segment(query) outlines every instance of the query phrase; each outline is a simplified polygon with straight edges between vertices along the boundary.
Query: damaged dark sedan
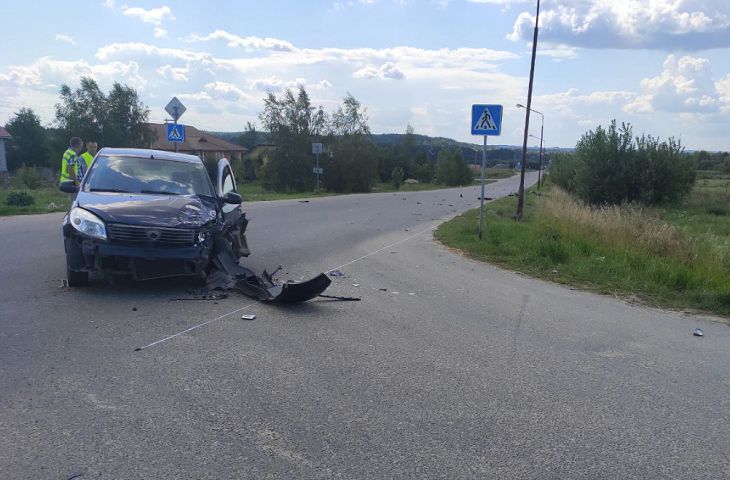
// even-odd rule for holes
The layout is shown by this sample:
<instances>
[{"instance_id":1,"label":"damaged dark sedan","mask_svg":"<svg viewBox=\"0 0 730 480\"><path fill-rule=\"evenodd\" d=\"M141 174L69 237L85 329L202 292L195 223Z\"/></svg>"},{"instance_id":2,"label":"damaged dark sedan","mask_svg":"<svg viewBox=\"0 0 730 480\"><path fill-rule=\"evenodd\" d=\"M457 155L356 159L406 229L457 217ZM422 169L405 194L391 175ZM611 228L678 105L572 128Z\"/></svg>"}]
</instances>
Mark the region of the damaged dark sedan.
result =
<instances>
[{"instance_id":1,"label":"damaged dark sedan","mask_svg":"<svg viewBox=\"0 0 730 480\"><path fill-rule=\"evenodd\" d=\"M69 212L64 218L63 230L69 286L81 286L87 284L90 272L96 272L108 278L123 274L139 280L186 275L205 275L217 237L224 235L237 245L232 248L242 255L248 255L244 232L247 223L230 165L226 159L219 159L215 186L202 161L196 156L154 150L105 148L98 153L80 186L68 181L60 186L63 191L78 192Z\"/></svg>"},{"instance_id":2,"label":"damaged dark sedan","mask_svg":"<svg viewBox=\"0 0 730 480\"><path fill-rule=\"evenodd\" d=\"M240 258L250 255L245 235L248 220L241 207L241 197L236 191L236 182L231 166L226 159L217 160L216 171L210 174L201 160L195 156L155 150L104 148L96 156L80 185L69 182L60 183L60 190L77 195L63 221L63 233L69 286L85 286L92 272L108 279L123 275L138 280L183 276L196 276L205 278L210 289L234 289L263 301L294 303L308 300L322 293L331 283L324 273L305 282L288 282L278 286L266 271L260 276L239 264Z\"/></svg>"}]
</instances>

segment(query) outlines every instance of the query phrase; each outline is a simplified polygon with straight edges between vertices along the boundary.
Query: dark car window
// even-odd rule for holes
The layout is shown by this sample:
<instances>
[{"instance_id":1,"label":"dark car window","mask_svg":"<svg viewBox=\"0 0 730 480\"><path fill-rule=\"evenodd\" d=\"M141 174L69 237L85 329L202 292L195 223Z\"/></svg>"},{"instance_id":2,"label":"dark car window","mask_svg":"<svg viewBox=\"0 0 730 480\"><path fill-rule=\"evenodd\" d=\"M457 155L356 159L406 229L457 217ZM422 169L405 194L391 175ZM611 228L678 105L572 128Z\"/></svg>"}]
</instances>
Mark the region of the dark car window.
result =
<instances>
[{"instance_id":1,"label":"dark car window","mask_svg":"<svg viewBox=\"0 0 730 480\"><path fill-rule=\"evenodd\" d=\"M91 169L88 173L83 185L83 191L101 191L160 194L181 195L199 195L214 196L212 185L203 165L191 163L138 157L116 156L99 156Z\"/></svg>"}]
</instances>

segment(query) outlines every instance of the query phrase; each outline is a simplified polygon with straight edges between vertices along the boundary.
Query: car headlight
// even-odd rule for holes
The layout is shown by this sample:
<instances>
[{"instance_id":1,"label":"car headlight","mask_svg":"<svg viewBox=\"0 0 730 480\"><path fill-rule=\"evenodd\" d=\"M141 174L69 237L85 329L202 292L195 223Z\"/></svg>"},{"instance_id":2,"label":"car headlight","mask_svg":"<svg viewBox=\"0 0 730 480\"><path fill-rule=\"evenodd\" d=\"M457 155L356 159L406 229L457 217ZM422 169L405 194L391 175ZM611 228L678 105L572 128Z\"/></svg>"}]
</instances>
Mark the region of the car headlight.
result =
<instances>
[{"instance_id":1,"label":"car headlight","mask_svg":"<svg viewBox=\"0 0 730 480\"><path fill-rule=\"evenodd\" d=\"M106 230L103 221L93 214L88 211L81 208L75 207L70 212L69 217L71 225L79 232L90 237L103 240L107 240Z\"/></svg>"}]
</instances>

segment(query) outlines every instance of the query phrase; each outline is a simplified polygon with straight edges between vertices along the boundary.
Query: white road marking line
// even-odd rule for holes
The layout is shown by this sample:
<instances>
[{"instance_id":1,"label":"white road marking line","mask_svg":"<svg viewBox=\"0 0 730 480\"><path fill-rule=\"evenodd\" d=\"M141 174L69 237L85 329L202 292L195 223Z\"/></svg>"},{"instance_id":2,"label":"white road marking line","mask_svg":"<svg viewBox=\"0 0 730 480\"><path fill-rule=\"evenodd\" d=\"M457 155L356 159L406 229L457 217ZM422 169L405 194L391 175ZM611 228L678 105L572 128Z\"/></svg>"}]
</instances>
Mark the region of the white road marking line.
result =
<instances>
[{"instance_id":1,"label":"white road marking line","mask_svg":"<svg viewBox=\"0 0 730 480\"><path fill-rule=\"evenodd\" d=\"M237 313L254 305L254 302L245 306L229 312L212 319L179 332L164 338L151 343L145 346L141 347L135 348L135 351L140 351L151 347L171 339L189 332L209 324L216 321Z\"/></svg>"},{"instance_id":2,"label":"white road marking line","mask_svg":"<svg viewBox=\"0 0 730 480\"><path fill-rule=\"evenodd\" d=\"M414 238L428 231L432 231L434 227L432 226L419 232L391 244L387 245L367 254L339 266L326 270L326 272L329 272L343 268L357 262L365 259L371 256L384 250L405 242Z\"/></svg>"}]
</instances>

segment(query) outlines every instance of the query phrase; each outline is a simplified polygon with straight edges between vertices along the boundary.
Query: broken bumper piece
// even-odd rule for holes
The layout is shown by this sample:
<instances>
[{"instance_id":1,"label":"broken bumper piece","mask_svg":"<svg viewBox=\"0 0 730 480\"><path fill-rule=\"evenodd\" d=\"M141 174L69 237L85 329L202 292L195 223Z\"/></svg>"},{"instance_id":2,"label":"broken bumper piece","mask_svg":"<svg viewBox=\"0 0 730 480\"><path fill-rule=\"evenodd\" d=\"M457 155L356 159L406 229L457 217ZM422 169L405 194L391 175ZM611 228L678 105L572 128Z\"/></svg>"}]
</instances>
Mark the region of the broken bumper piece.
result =
<instances>
[{"instance_id":1,"label":"broken bumper piece","mask_svg":"<svg viewBox=\"0 0 730 480\"><path fill-rule=\"evenodd\" d=\"M246 295L261 301L276 303L298 303L307 301L320 295L329 287L331 280L323 273L309 280L302 282L287 282L278 286L265 270L261 276L238 264L237 257L233 254L230 244L222 239L218 239L216 243L216 254L213 259L214 271L207 276L207 286L208 290L221 289L227 290L234 289L240 291Z\"/></svg>"}]
</instances>

